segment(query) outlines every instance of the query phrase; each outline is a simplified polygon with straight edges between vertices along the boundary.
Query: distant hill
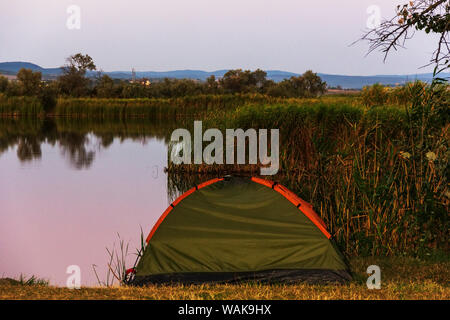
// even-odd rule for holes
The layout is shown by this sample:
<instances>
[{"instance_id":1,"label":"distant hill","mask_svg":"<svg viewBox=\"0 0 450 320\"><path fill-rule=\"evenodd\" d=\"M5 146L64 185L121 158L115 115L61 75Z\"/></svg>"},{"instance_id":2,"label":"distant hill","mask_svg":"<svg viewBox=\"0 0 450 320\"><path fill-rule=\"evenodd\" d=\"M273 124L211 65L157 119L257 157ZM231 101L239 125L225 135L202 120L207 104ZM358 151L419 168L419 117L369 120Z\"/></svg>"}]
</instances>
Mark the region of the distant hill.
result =
<instances>
[{"instance_id":1,"label":"distant hill","mask_svg":"<svg viewBox=\"0 0 450 320\"><path fill-rule=\"evenodd\" d=\"M431 82L432 74L428 73L412 75L385 75L363 76L338 75L318 73L322 80L327 82L329 87L335 87L340 86L345 89L359 89L366 85L371 85L376 83L380 83L386 85L394 85L403 84L409 81L419 80L427 82ZM209 76L213 75L217 78L221 77L229 70L219 70L210 72L199 70L177 70L173 71L155 72L157 71L137 71L135 75L139 78L149 78L153 79L164 78L173 78L180 79L185 78L202 80L206 80ZM45 79L50 79L55 77L61 73L61 68L43 68L35 64L26 62L4 62L0 64L0 74L15 75L22 68L28 68L34 71L40 71ZM267 77L277 82L284 80L293 76L297 76L300 74L277 70L267 70ZM104 72L111 77L118 79L131 79L132 76L131 71L113 71L111 72ZM445 73L440 76L450 78L450 73ZM96 72L91 72L87 75L94 76Z\"/></svg>"},{"instance_id":2,"label":"distant hill","mask_svg":"<svg viewBox=\"0 0 450 320\"><path fill-rule=\"evenodd\" d=\"M322 80L326 81L329 87L337 87L338 85L345 89L360 89L364 86L368 85L372 85L378 83L385 85L390 85L392 86L404 84L411 81L420 80L426 82L431 82L433 75L430 73L411 75L384 75L362 76L335 75L318 73ZM446 74L442 74L441 77L446 77L450 76L450 72Z\"/></svg>"},{"instance_id":3,"label":"distant hill","mask_svg":"<svg viewBox=\"0 0 450 320\"><path fill-rule=\"evenodd\" d=\"M0 63L0 73L5 74L10 74L15 75L22 68L30 69L34 71L39 71L44 75L57 75L61 72L60 68L43 68L35 64L27 62L3 62L5 63Z\"/></svg>"}]
</instances>

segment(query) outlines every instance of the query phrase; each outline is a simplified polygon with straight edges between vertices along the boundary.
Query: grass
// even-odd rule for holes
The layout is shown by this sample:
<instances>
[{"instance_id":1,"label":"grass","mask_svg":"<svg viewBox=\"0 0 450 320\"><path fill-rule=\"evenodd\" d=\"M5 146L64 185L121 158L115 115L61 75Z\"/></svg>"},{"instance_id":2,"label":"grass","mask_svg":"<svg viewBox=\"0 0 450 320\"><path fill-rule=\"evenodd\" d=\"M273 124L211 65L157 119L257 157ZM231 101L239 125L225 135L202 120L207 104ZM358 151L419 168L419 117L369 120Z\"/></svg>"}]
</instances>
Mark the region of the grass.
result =
<instances>
[{"instance_id":1,"label":"grass","mask_svg":"<svg viewBox=\"0 0 450 320\"><path fill-rule=\"evenodd\" d=\"M139 288L126 286L109 288L93 287L84 287L79 290L74 290L37 284L36 285L0 284L0 299L138 299L169 300L173 299L226 300L241 299L245 300L262 299L274 300L295 299L367 299L371 300L380 299L450 299L450 290L448 280L450 276L450 263L447 256L442 259L434 260L422 260L404 257L379 258L375 257L363 258L359 257L350 259L351 266L354 273L354 279L351 283L344 285L311 285L305 284L283 285L264 285L252 283L241 284L199 285L187 286L183 285L153 286ZM367 267L373 264L380 266L381 270L381 290L369 290L365 283L368 276L365 272Z\"/></svg>"},{"instance_id":2,"label":"grass","mask_svg":"<svg viewBox=\"0 0 450 320\"><path fill-rule=\"evenodd\" d=\"M8 285L15 286L48 286L50 282L46 279L39 278L33 275L29 277L27 277L22 274L21 274L18 279L6 278L0 278L0 286Z\"/></svg>"}]
</instances>

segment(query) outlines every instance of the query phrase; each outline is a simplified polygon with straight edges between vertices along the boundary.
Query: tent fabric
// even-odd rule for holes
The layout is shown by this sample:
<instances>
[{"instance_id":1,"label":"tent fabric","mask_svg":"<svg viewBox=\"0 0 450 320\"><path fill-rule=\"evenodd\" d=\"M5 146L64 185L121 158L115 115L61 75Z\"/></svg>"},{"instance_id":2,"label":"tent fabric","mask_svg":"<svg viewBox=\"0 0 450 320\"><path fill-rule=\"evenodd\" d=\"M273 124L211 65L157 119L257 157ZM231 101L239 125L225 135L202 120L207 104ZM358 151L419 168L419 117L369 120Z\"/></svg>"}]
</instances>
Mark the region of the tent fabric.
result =
<instances>
[{"instance_id":1,"label":"tent fabric","mask_svg":"<svg viewBox=\"0 0 450 320\"><path fill-rule=\"evenodd\" d=\"M289 282L304 281L311 282L336 281L341 282L351 279L345 259L334 244L323 222L309 204L281 185L265 180L254 178L227 177L208 181L189 190L172 203L159 219L151 231L147 239L147 246L137 265L133 284L180 282L184 283L229 282L252 280L264 282Z\"/></svg>"},{"instance_id":2,"label":"tent fabric","mask_svg":"<svg viewBox=\"0 0 450 320\"><path fill-rule=\"evenodd\" d=\"M273 189L281 194L298 208L322 231L327 238L331 238L331 234L328 233L325 223L322 220L313 210L311 205L305 201L298 197L292 192L283 186L271 181L258 178L252 177L252 181L265 185Z\"/></svg>"}]
</instances>

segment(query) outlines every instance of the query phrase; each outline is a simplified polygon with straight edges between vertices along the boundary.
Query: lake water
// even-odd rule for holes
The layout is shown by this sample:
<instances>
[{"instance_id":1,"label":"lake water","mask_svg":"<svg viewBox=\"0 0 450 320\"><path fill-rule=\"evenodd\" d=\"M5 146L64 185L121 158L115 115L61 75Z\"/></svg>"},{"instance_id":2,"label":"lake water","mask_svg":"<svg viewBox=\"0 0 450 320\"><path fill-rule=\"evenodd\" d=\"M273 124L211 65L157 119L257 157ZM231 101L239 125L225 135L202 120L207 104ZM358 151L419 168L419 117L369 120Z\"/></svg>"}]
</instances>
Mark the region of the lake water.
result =
<instances>
[{"instance_id":1,"label":"lake water","mask_svg":"<svg viewBox=\"0 0 450 320\"><path fill-rule=\"evenodd\" d=\"M3 119L0 123L0 277L17 277L21 274L48 279L52 285L64 286L69 275L65 271L70 264L81 267L81 283L85 286L95 286L98 282L91 265L97 265L97 271L101 280L105 280L109 256L105 248L118 248L119 241L118 234L129 246L128 267L132 266L136 258L135 252L140 246L141 226L145 237L171 200L167 174L163 172L167 163L167 139L170 129L159 123L151 124L141 122L129 123L101 123L38 121L29 122Z\"/></svg>"}]
</instances>

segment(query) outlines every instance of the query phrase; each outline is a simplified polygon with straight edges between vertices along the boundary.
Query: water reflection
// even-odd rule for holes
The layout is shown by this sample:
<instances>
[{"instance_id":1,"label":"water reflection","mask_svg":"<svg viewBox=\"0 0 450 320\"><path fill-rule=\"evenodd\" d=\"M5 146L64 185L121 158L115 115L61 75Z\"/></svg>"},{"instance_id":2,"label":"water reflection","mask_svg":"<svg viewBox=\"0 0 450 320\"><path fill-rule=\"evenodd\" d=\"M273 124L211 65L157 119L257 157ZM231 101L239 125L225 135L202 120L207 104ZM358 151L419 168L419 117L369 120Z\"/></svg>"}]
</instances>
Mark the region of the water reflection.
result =
<instances>
[{"instance_id":1,"label":"water reflection","mask_svg":"<svg viewBox=\"0 0 450 320\"><path fill-rule=\"evenodd\" d=\"M91 150L87 150L87 146L91 140L86 136L75 133L68 133L60 136L58 141L61 149L61 153L69 159L72 166L77 169L89 168L94 160L95 155L95 151Z\"/></svg>"},{"instance_id":2,"label":"water reflection","mask_svg":"<svg viewBox=\"0 0 450 320\"><path fill-rule=\"evenodd\" d=\"M91 120L61 119L5 119L0 119L0 155L10 148L16 148L17 157L22 163L41 159L42 155L41 145L45 143L58 147L62 155L67 158L72 168L79 170L89 168L95 161L96 153L111 146L115 138L121 140L130 139L144 143L150 138L158 138L167 143L172 131L176 127L175 123L169 123L157 120L143 120L107 122ZM96 146L92 145L94 140Z\"/></svg>"},{"instance_id":3,"label":"water reflection","mask_svg":"<svg viewBox=\"0 0 450 320\"><path fill-rule=\"evenodd\" d=\"M96 264L101 277L105 274L108 258L105 247L110 247L119 234L129 243L131 252L140 245L140 226L146 234L168 206L168 178L163 170L167 163L167 142L172 131L183 124L169 123L160 120L108 121L61 119L0 119L0 220L0 277L18 277L21 273L50 279L51 284L64 285L67 278L66 269L68 265L79 265L82 269L82 285L97 285L91 264ZM135 261L135 255L129 254L129 265Z\"/></svg>"},{"instance_id":4,"label":"water reflection","mask_svg":"<svg viewBox=\"0 0 450 320\"><path fill-rule=\"evenodd\" d=\"M20 137L19 139L18 137L17 148L17 157L23 162L32 161L30 160L36 159L40 159L42 154L40 144L42 143L36 140L35 137Z\"/></svg>"}]
</instances>

